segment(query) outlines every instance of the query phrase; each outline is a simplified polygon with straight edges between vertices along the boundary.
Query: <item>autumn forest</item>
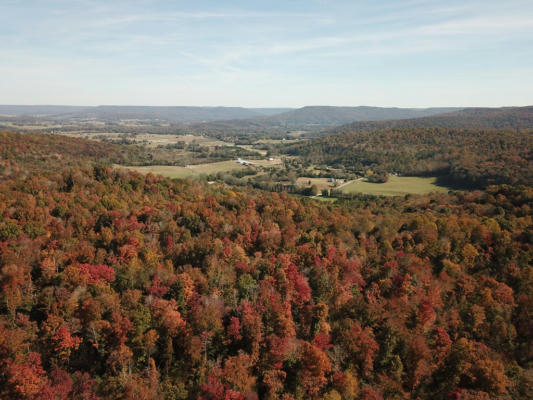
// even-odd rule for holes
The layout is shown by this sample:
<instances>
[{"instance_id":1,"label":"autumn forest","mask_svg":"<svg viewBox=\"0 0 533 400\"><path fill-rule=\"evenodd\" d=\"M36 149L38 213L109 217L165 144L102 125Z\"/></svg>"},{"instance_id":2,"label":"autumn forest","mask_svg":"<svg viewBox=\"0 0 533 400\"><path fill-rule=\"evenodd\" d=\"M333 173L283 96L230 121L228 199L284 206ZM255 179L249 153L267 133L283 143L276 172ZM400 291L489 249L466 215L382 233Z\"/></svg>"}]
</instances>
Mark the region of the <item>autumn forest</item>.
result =
<instances>
[{"instance_id":1,"label":"autumn forest","mask_svg":"<svg viewBox=\"0 0 533 400\"><path fill-rule=\"evenodd\" d=\"M0 0L0 400L533 400L533 0L231 0Z\"/></svg>"},{"instance_id":2,"label":"autumn forest","mask_svg":"<svg viewBox=\"0 0 533 400\"><path fill-rule=\"evenodd\" d=\"M0 132L0 398L46 400L147 399L286 399L526 399L533 394L533 189L529 186L498 185L476 190L390 198L363 196L333 204L277 193L188 179L173 179L114 168L111 164L144 156L134 148L54 135L12 133ZM531 173L531 164L519 173L525 181ZM498 143L503 147L511 137L503 135Z\"/></svg>"}]
</instances>

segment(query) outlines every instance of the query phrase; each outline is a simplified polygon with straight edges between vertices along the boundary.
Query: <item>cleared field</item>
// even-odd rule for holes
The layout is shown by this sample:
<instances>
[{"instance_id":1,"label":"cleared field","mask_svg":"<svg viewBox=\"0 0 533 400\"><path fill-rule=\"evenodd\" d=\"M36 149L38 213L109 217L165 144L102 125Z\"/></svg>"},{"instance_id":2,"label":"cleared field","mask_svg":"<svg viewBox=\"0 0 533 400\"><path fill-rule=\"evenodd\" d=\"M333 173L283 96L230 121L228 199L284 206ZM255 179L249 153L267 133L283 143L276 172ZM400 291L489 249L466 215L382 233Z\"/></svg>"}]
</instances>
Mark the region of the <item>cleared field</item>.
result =
<instances>
[{"instance_id":1,"label":"cleared field","mask_svg":"<svg viewBox=\"0 0 533 400\"><path fill-rule=\"evenodd\" d=\"M221 146L232 146L232 144L215 139L202 136L189 135L151 134L152 133L129 135L124 133L108 132L85 132L77 131L75 132L61 132L61 134L68 136L83 137L94 140L100 140L104 138L111 140L118 140L124 137L138 144L144 144L150 147L164 146L182 142L187 145L192 144L193 142L199 145L208 147Z\"/></svg>"},{"instance_id":2,"label":"cleared field","mask_svg":"<svg viewBox=\"0 0 533 400\"><path fill-rule=\"evenodd\" d=\"M236 170L246 169L247 167L240 164L233 160L229 161L225 161L213 163L201 164L196 165L192 165L186 168L193 170L197 174L212 174L220 172L225 172L229 171Z\"/></svg>"},{"instance_id":3,"label":"cleared field","mask_svg":"<svg viewBox=\"0 0 533 400\"><path fill-rule=\"evenodd\" d=\"M231 161L226 161L211 163L192 165L186 167L161 165L145 166L115 166L118 167L137 171L144 174L151 172L156 175L161 175L173 178L181 178L198 176L202 174L212 174L220 172L226 172L236 170L241 170L247 168L247 167L240 164L233 160Z\"/></svg>"},{"instance_id":4,"label":"cleared field","mask_svg":"<svg viewBox=\"0 0 533 400\"><path fill-rule=\"evenodd\" d=\"M157 175L157 174L173 178L181 178L198 176L202 174L215 174L219 172L225 172L245 169L254 167L248 167L238 163L234 160L226 161L210 163L190 165L186 167L162 165L140 166L127 166L115 165L115 167L138 171L139 172L145 174L150 172ZM280 159L268 160L252 160L247 160L251 162L256 166L261 167L278 167L282 165L282 161Z\"/></svg>"},{"instance_id":5,"label":"cleared field","mask_svg":"<svg viewBox=\"0 0 533 400\"><path fill-rule=\"evenodd\" d=\"M152 146L175 144L179 142L183 142L187 144L197 143L198 145L210 147L217 146L229 146L232 144L223 142L219 140L205 137L201 136L189 135L177 135L149 134L141 134L135 136L135 140L140 143L144 142Z\"/></svg>"},{"instance_id":6,"label":"cleared field","mask_svg":"<svg viewBox=\"0 0 533 400\"><path fill-rule=\"evenodd\" d=\"M423 194L431 192L448 192L449 188L436 185L436 178L416 177L406 177L390 176L389 181L385 183L371 183L361 179L360 180L356 180L338 189L345 193L359 193L375 195L390 196L402 196L408 194Z\"/></svg>"},{"instance_id":7,"label":"cleared field","mask_svg":"<svg viewBox=\"0 0 533 400\"><path fill-rule=\"evenodd\" d=\"M139 173L146 174L150 172L156 175L162 175L166 177L175 178L182 178L191 177L196 175L192 169L183 167L175 166L160 166L156 165L150 166L125 166L117 165L116 168L122 168L139 172Z\"/></svg>"},{"instance_id":8,"label":"cleared field","mask_svg":"<svg viewBox=\"0 0 533 400\"><path fill-rule=\"evenodd\" d=\"M34 130L38 130L55 128L59 128L62 126L50 123L46 123L46 122L34 124L35 125L29 124L16 123L9 121L2 121L0 116L0 124L3 126L15 129Z\"/></svg>"},{"instance_id":9,"label":"cleared field","mask_svg":"<svg viewBox=\"0 0 533 400\"><path fill-rule=\"evenodd\" d=\"M257 144L263 144L261 143L268 144L276 144L285 143L283 144L295 143L301 141L301 139L261 139L256 141Z\"/></svg>"},{"instance_id":10,"label":"cleared field","mask_svg":"<svg viewBox=\"0 0 533 400\"><path fill-rule=\"evenodd\" d=\"M323 178L305 177L301 177L297 179L297 185L301 187L311 187L312 185L316 185L318 189L319 190L328 189L332 189L336 186L335 185L334 183L330 182L329 178ZM339 180L337 184L342 184L343 180Z\"/></svg>"},{"instance_id":11,"label":"cleared field","mask_svg":"<svg viewBox=\"0 0 533 400\"><path fill-rule=\"evenodd\" d=\"M267 152L266 150L258 149L254 148L254 146L252 145L238 145L238 147L240 147L246 150L250 151L255 152L262 156L266 156Z\"/></svg>"},{"instance_id":12,"label":"cleared field","mask_svg":"<svg viewBox=\"0 0 533 400\"><path fill-rule=\"evenodd\" d=\"M248 161L252 162L255 165L263 167L275 167L280 166L283 164L281 159L277 158L272 159L274 160L266 160L264 159L260 160L251 159Z\"/></svg>"}]
</instances>

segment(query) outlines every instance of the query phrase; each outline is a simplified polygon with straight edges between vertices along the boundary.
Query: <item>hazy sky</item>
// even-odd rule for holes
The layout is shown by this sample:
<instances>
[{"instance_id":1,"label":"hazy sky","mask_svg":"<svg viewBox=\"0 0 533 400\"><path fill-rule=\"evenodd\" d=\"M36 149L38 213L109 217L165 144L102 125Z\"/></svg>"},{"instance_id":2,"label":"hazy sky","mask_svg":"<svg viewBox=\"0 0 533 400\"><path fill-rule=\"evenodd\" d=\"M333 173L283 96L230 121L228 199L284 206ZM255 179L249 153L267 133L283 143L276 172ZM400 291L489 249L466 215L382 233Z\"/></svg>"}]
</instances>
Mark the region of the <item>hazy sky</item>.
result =
<instances>
[{"instance_id":1,"label":"hazy sky","mask_svg":"<svg viewBox=\"0 0 533 400\"><path fill-rule=\"evenodd\" d=\"M533 105L533 0L432 1L428 0L339 1L327 0L213 1L100 0L0 0L0 104L64 104L87 105L110 104L167 105L299 106L308 105L449 106Z\"/></svg>"}]
</instances>

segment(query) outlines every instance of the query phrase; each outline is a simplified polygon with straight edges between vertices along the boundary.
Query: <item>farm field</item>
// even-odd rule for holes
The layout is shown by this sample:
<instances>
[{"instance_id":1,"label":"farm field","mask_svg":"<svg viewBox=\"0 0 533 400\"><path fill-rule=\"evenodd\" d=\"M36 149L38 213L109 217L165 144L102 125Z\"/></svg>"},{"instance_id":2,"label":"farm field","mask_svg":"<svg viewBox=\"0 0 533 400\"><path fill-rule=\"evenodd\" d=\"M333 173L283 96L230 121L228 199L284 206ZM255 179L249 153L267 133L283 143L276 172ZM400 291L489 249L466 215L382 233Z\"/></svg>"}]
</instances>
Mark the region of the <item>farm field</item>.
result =
<instances>
[{"instance_id":1,"label":"farm field","mask_svg":"<svg viewBox=\"0 0 533 400\"><path fill-rule=\"evenodd\" d=\"M172 178L182 178L198 176L202 174L210 174L235 170L245 169L246 167L232 160L233 161L225 161L212 163L192 165L186 167L162 165L140 166L116 166L123 168L137 171L144 174L151 172L156 175L161 175Z\"/></svg>"},{"instance_id":2,"label":"farm field","mask_svg":"<svg viewBox=\"0 0 533 400\"><path fill-rule=\"evenodd\" d=\"M277 158L276 158L272 160L258 159L259 160L253 159L248 160L250 161L256 165L262 167L273 167L280 166L283 164L281 159Z\"/></svg>"},{"instance_id":3,"label":"farm field","mask_svg":"<svg viewBox=\"0 0 533 400\"><path fill-rule=\"evenodd\" d=\"M0 125L4 127L17 130L21 129L26 130L37 130L48 129L59 128L62 126L59 124L54 124L47 122L31 124L21 123L17 123L9 121L3 121L0 115Z\"/></svg>"},{"instance_id":4,"label":"farm field","mask_svg":"<svg viewBox=\"0 0 533 400\"><path fill-rule=\"evenodd\" d=\"M329 178L302 177L298 177L297 182L298 186L303 187L311 187L312 185L316 185L318 189L318 190L329 189L334 189L335 187L334 183L330 182ZM343 181L341 180L337 183L342 183Z\"/></svg>"},{"instance_id":5,"label":"farm field","mask_svg":"<svg viewBox=\"0 0 533 400\"><path fill-rule=\"evenodd\" d=\"M345 193L360 193L373 195L392 196L402 196L408 194L423 194L433 192L448 192L448 188L436 185L436 178L418 177L406 177L390 176L388 182L384 183L373 183L362 180L362 179L354 181L338 189Z\"/></svg>"},{"instance_id":6,"label":"farm field","mask_svg":"<svg viewBox=\"0 0 533 400\"><path fill-rule=\"evenodd\" d=\"M294 139L260 139L255 142L258 144L281 144L281 143L285 144L296 143L300 141L302 139L298 139L296 138Z\"/></svg>"},{"instance_id":7,"label":"farm field","mask_svg":"<svg viewBox=\"0 0 533 400\"><path fill-rule=\"evenodd\" d=\"M248 168L245 166L238 163L234 160L229 161L225 161L210 163L191 165L186 167L162 165L140 166L123 166L117 165L114 167L118 167L136 171L145 174L150 172L157 175L161 175L172 178L182 178L198 176L202 174L215 174L219 172L226 172ZM266 167L271 166L277 166L281 165L281 160L276 159L272 161L264 160L249 160L260 166Z\"/></svg>"},{"instance_id":8,"label":"farm field","mask_svg":"<svg viewBox=\"0 0 533 400\"><path fill-rule=\"evenodd\" d=\"M265 150L254 148L254 146L252 145L237 145L237 146L249 151L258 153L258 154L265 157L268 152Z\"/></svg>"},{"instance_id":9,"label":"farm field","mask_svg":"<svg viewBox=\"0 0 533 400\"><path fill-rule=\"evenodd\" d=\"M152 134L152 133L129 135L124 133L110 132L61 132L60 134L77 137L81 136L88 139L95 140L101 140L104 138L110 140L118 140L125 137L133 141L137 144L144 144L149 147L153 147L170 145L182 142L187 145L194 143L199 145L208 147L221 146L231 146L231 143L224 142L219 140L203 136L191 135Z\"/></svg>"},{"instance_id":10,"label":"farm field","mask_svg":"<svg viewBox=\"0 0 533 400\"><path fill-rule=\"evenodd\" d=\"M227 146L231 144L214 139L202 136L188 135L175 135L153 134L141 134L135 136L136 142L143 142L147 143L152 146L174 144L179 142L183 142L186 144L192 144L193 142L203 146Z\"/></svg>"}]
</instances>

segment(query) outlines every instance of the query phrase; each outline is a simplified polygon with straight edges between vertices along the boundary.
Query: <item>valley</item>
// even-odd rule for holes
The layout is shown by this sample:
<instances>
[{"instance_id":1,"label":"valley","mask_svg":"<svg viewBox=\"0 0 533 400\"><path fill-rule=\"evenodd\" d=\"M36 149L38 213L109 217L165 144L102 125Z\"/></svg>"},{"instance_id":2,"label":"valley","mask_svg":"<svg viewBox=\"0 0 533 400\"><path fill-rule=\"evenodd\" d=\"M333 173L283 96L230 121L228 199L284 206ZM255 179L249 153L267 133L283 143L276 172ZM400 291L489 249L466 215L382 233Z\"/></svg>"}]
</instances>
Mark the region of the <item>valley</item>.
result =
<instances>
[{"instance_id":1,"label":"valley","mask_svg":"<svg viewBox=\"0 0 533 400\"><path fill-rule=\"evenodd\" d=\"M458 382L473 395L520 398L529 390L527 305L533 297L528 278L532 259L531 228L533 129L526 128L531 109L525 107L400 120L356 122L326 130L309 130L312 119L291 129L232 130L242 122L175 123L110 113L85 121L13 116L0 136L0 325L0 337L17 336L35 350L26 354L17 343L0 342L0 372L11 382L21 382L17 371L33 362L38 366L31 379L42 380L38 387L53 393L62 393L54 371L84 371L88 379L83 388L89 399L97 394L111 400L127 389L140 397L157 377L159 387L151 399L228 398L245 399L244 394L278 400L283 391L301 399L361 399L406 398L411 391L434 397L455 391ZM18 354L16 363L3 366L1 354ZM0 374L0 393L21 393L15 386L3 391ZM457 358L471 367L454 368ZM39 327L38 331L24 328L29 323ZM105 353L95 351L95 340ZM63 352L50 351L61 344Z\"/></svg>"},{"instance_id":2,"label":"valley","mask_svg":"<svg viewBox=\"0 0 533 400\"><path fill-rule=\"evenodd\" d=\"M303 1L3 0L0 9L0 400L532 400L533 394L533 0L463 0Z\"/></svg>"}]
</instances>

